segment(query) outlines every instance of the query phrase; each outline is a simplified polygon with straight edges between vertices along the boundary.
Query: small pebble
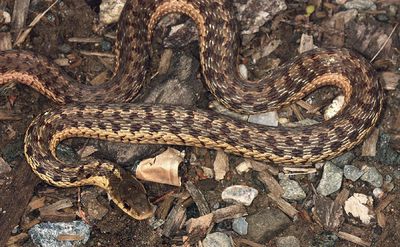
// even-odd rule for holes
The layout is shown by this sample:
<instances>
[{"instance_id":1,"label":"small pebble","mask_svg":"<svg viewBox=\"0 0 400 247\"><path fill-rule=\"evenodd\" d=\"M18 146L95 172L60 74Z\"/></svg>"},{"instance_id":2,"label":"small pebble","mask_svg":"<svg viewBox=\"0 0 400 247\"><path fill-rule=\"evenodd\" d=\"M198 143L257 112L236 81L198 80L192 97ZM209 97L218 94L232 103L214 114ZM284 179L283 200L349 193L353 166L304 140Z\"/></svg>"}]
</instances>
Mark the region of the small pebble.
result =
<instances>
[{"instance_id":1,"label":"small pebble","mask_svg":"<svg viewBox=\"0 0 400 247\"><path fill-rule=\"evenodd\" d=\"M339 190L341 187L343 172L341 169L334 165L330 162L326 162L324 166L323 174L320 182L317 188L317 192L322 195L325 196L329 195Z\"/></svg>"},{"instance_id":2,"label":"small pebble","mask_svg":"<svg viewBox=\"0 0 400 247\"><path fill-rule=\"evenodd\" d=\"M348 165L354 160L355 156L353 152L347 152L331 160L331 162L335 164L337 166L341 168L342 168L346 165Z\"/></svg>"},{"instance_id":3,"label":"small pebble","mask_svg":"<svg viewBox=\"0 0 400 247\"><path fill-rule=\"evenodd\" d=\"M277 127L279 122L279 117L277 112L275 111L271 111L273 112L267 112L259 114L254 115L250 115L248 119L248 122L255 123L263 125Z\"/></svg>"},{"instance_id":4,"label":"small pebble","mask_svg":"<svg viewBox=\"0 0 400 247\"><path fill-rule=\"evenodd\" d=\"M353 165L345 165L344 168L344 174L345 178L350 180L354 182L358 180L364 173L363 171L362 171L357 167Z\"/></svg>"},{"instance_id":5,"label":"small pebble","mask_svg":"<svg viewBox=\"0 0 400 247\"><path fill-rule=\"evenodd\" d=\"M285 179L280 180L280 182L279 183L284 191L284 194L281 196L285 199L290 200L295 200L297 201L302 200L306 198L306 194L297 181L285 178Z\"/></svg>"},{"instance_id":6,"label":"small pebble","mask_svg":"<svg viewBox=\"0 0 400 247\"><path fill-rule=\"evenodd\" d=\"M300 247L300 243L299 239L298 239L294 236L288 236L284 237L281 237L277 238L276 245L278 247Z\"/></svg>"},{"instance_id":7,"label":"small pebble","mask_svg":"<svg viewBox=\"0 0 400 247\"><path fill-rule=\"evenodd\" d=\"M237 174L242 174L248 172L252 167L251 162L248 160L246 160L242 162L237 166L236 167L236 171L239 173Z\"/></svg>"},{"instance_id":8,"label":"small pebble","mask_svg":"<svg viewBox=\"0 0 400 247\"><path fill-rule=\"evenodd\" d=\"M241 75L243 79L247 80L248 78L248 72L247 68L244 64L240 64L239 66L239 70L240 74Z\"/></svg>"},{"instance_id":9,"label":"small pebble","mask_svg":"<svg viewBox=\"0 0 400 247\"><path fill-rule=\"evenodd\" d=\"M376 10L376 6L372 0L352 0L354 1L349 1L344 4L344 7L347 9L367 10Z\"/></svg>"},{"instance_id":10,"label":"small pebble","mask_svg":"<svg viewBox=\"0 0 400 247\"><path fill-rule=\"evenodd\" d=\"M361 176L361 180L370 183L372 186L377 187L381 187L383 184L383 177L375 167L366 167L362 169L366 172Z\"/></svg>"},{"instance_id":11,"label":"small pebble","mask_svg":"<svg viewBox=\"0 0 400 247\"><path fill-rule=\"evenodd\" d=\"M385 14L377 14L376 17L377 20L382 22L386 22L389 21L389 17Z\"/></svg>"},{"instance_id":12,"label":"small pebble","mask_svg":"<svg viewBox=\"0 0 400 247\"><path fill-rule=\"evenodd\" d=\"M381 188L376 188L373 190L373 194L375 198L380 199L384 196L385 193L384 192Z\"/></svg>"},{"instance_id":13,"label":"small pebble","mask_svg":"<svg viewBox=\"0 0 400 247\"><path fill-rule=\"evenodd\" d=\"M208 234L203 241L203 247L231 247L233 246L232 239L227 235L223 233L219 232L215 232L215 233Z\"/></svg>"},{"instance_id":14,"label":"small pebble","mask_svg":"<svg viewBox=\"0 0 400 247\"><path fill-rule=\"evenodd\" d=\"M255 197L258 195L258 191L255 189L251 187L242 185L235 185L227 188L223 191L221 196L222 196L223 201L227 202L234 203L242 204L246 206L250 206Z\"/></svg>"},{"instance_id":15,"label":"small pebble","mask_svg":"<svg viewBox=\"0 0 400 247\"><path fill-rule=\"evenodd\" d=\"M344 104L345 100L344 96L342 95L338 95L327 108L324 113L324 119L327 120L328 120L337 114L340 110Z\"/></svg>"},{"instance_id":16,"label":"small pebble","mask_svg":"<svg viewBox=\"0 0 400 247\"><path fill-rule=\"evenodd\" d=\"M101 47L102 51L111 51L112 47L112 46L111 42L104 40L101 42Z\"/></svg>"},{"instance_id":17,"label":"small pebble","mask_svg":"<svg viewBox=\"0 0 400 247\"><path fill-rule=\"evenodd\" d=\"M248 224L245 218L244 217L240 217L233 220L232 227L233 230L240 235L245 236L243 235L247 235L248 229Z\"/></svg>"}]
</instances>

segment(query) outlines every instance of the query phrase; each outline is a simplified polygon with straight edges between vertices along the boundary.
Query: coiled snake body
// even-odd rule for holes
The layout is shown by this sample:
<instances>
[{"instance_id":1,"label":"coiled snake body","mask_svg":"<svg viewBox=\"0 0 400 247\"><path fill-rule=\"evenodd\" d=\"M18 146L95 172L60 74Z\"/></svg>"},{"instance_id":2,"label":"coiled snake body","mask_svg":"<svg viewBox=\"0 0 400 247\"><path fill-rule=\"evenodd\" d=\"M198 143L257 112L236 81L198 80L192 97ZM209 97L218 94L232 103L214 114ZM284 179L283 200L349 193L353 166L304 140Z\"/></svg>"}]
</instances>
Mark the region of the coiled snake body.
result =
<instances>
[{"instance_id":1,"label":"coiled snake body","mask_svg":"<svg viewBox=\"0 0 400 247\"><path fill-rule=\"evenodd\" d=\"M0 53L0 85L16 81L30 86L54 101L68 106L55 108L42 114L35 119L27 130L25 141L25 155L34 172L41 178L51 184L62 187L88 185L96 185L105 189L120 208L134 218L143 219L153 214L144 189L137 180L116 165L108 161L90 159L74 164L67 164L57 159L55 152L57 144L66 138L83 137L131 143L167 144L195 146L223 150L230 153L258 160L264 160L280 164L310 163L332 158L357 145L371 130L377 121L382 109L383 91L371 66L362 58L347 49L319 49L304 53L278 68L266 77L256 82L245 81L238 74L236 66L238 40L235 21L231 14L229 1L211 0L128 0L120 17L116 44L117 62L115 73L110 81L98 87L91 87L77 83L63 74L58 68L44 58L29 52L11 51ZM319 87L333 85L342 89L346 104L336 116L329 120L315 125L295 128L269 127L234 120L206 110L196 110L173 106L161 106L127 103L136 97L147 77L149 58L148 52L153 29L161 17L172 12L182 13L191 17L197 25L199 31L200 57L204 79L212 94L226 107L242 113L255 113L282 107L302 98Z\"/></svg>"}]
</instances>

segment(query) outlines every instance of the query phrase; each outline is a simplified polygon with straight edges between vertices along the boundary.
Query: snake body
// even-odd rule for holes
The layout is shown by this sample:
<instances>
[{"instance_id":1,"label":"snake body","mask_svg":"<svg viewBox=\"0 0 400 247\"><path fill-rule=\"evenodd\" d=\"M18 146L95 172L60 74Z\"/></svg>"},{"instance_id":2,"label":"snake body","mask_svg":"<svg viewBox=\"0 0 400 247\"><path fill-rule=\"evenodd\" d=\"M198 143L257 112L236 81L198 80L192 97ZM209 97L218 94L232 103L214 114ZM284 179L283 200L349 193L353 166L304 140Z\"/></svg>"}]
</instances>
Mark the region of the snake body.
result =
<instances>
[{"instance_id":1,"label":"snake body","mask_svg":"<svg viewBox=\"0 0 400 247\"><path fill-rule=\"evenodd\" d=\"M128 0L120 17L116 46L117 62L115 74L110 81L98 87L91 87L80 84L67 77L55 66L44 58L28 52L12 51L0 53L0 85L16 80L30 86L59 104L68 105L49 110L37 117L27 130L25 141L25 157L35 173L50 184L63 187L87 185L96 185L105 189L121 209L136 219L143 219L151 216L151 208L142 185L118 166L108 161L91 159L81 161L76 164L67 164L57 159L55 152L57 144L66 138L83 137L130 143L182 145L221 149L226 152L258 160L263 160L279 164L291 164L310 163L332 158L354 147L371 131L381 114L383 103L383 91L371 65L358 55L348 49L317 49L300 55L282 65L267 76L255 82L242 79L237 72L236 61L238 53L238 42L236 26L229 1L217 0ZM185 14L194 20L199 31L200 57L204 79L212 94L225 106L238 112L247 113L261 112L282 107L302 98L319 87L330 85L339 87L345 97L345 105L338 114L329 120L315 125L294 128L270 127L238 121L206 110L196 110L175 106L161 106L127 103L136 97L147 77L150 43L153 31L160 18L174 12Z\"/></svg>"}]
</instances>

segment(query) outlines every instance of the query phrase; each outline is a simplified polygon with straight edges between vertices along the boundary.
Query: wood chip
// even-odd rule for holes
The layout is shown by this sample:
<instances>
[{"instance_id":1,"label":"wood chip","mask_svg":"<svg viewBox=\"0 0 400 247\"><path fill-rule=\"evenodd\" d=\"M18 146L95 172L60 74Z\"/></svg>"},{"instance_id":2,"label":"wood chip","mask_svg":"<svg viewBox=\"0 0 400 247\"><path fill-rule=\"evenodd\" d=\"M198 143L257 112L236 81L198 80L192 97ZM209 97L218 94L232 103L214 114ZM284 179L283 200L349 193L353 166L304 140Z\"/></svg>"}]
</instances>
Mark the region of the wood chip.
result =
<instances>
[{"instance_id":1,"label":"wood chip","mask_svg":"<svg viewBox=\"0 0 400 247\"><path fill-rule=\"evenodd\" d=\"M259 247L264 247L267 245L263 245L252 241L247 239L241 238L237 238L239 239L234 239L234 242L238 244L234 246L242 246Z\"/></svg>"},{"instance_id":2,"label":"wood chip","mask_svg":"<svg viewBox=\"0 0 400 247\"><path fill-rule=\"evenodd\" d=\"M287 173L291 173L288 175L299 175L308 174L312 174L317 172L317 169L315 168L310 168L292 167L283 167L283 172L284 170L285 174Z\"/></svg>"},{"instance_id":3,"label":"wood chip","mask_svg":"<svg viewBox=\"0 0 400 247\"><path fill-rule=\"evenodd\" d=\"M115 58L115 55L111 53L97 52L86 51L80 50L82 51L79 51L82 55L91 56L106 57L111 58Z\"/></svg>"},{"instance_id":4,"label":"wood chip","mask_svg":"<svg viewBox=\"0 0 400 247\"><path fill-rule=\"evenodd\" d=\"M189 205L185 204L185 201L189 198L191 198L188 192L181 194L179 199L177 203L172 209L169 214L164 224L164 227L162 233L163 236L169 237L173 235L179 230L182 228L183 224L186 220L186 207Z\"/></svg>"},{"instance_id":5,"label":"wood chip","mask_svg":"<svg viewBox=\"0 0 400 247\"><path fill-rule=\"evenodd\" d=\"M0 32L0 51L12 50L12 37L10 32Z\"/></svg>"},{"instance_id":6,"label":"wood chip","mask_svg":"<svg viewBox=\"0 0 400 247\"><path fill-rule=\"evenodd\" d=\"M224 178L226 174L229 169L229 160L227 154L220 150L218 150L217 153L213 166L214 167L215 179L216 180L218 181L224 179Z\"/></svg>"},{"instance_id":7,"label":"wood chip","mask_svg":"<svg viewBox=\"0 0 400 247\"><path fill-rule=\"evenodd\" d=\"M13 30L18 32L19 31L25 26L28 13L29 10L30 0L17 0L19 1L14 1L14 7L12 17L12 28Z\"/></svg>"},{"instance_id":8,"label":"wood chip","mask_svg":"<svg viewBox=\"0 0 400 247\"><path fill-rule=\"evenodd\" d=\"M46 197L38 197L40 198L35 198L28 204L29 208L29 212L33 211L33 210L41 208L45 206L45 203Z\"/></svg>"},{"instance_id":9,"label":"wood chip","mask_svg":"<svg viewBox=\"0 0 400 247\"><path fill-rule=\"evenodd\" d=\"M268 196L271 199L277 204L278 208L284 212L286 214L293 219L298 215L299 211L290 204L281 198L272 193L269 193Z\"/></svg>"},{"instance_id":10,"label":"wood chip","mask_svg":"<svg viewBox=\"0 0 400 247\"><path fill-rule=\"evenodd\" d=\"M20 243L28 239L29 235L26 233L20 233L20 234L13 236L10 237L7 242L7 246L15 245L16 244Z\"/></svg>"},{"instance_id":11,"label":"wood chip","mask_svg":"<svg viewBox=\"0 0 400 247\"><path fill-rule=\"evenodd\" d=\"M109 77L109 73L106 71L104 71L102 72L93 78L90 82L91 85L100 85L106 82L107 80L108 82Z\"/></svg>"},{"instance_id":12,"label":"wood chip","mask_svg":"<svg viewBox=\"0 0 400 247\"><path fill-rule=\"evenodd\" d=\"M367 247L371 246L371 242L365 241L360 238L349 233L344 232L340 231L335 234L340 238L346 240L358 245L362 246Z\"/></svg>"},{"instance_id":13,"label":"wood chip","mask_svg":"<svg viewBox=\"0 0 400 247\"><path fill-rule=\"evenodd\" d=\"M392 202L394 201L396 197L396 196L392 194L390 195L389 195L379 203L375 211L377 218L377 222L380 227L385 228L386 226L387 220L385 215L382 211Z\"/></svg>"},{"instance_id":14,"label":"wood chip","mask_svg":"<svg viewBox=\"0 0 400 247\"><path fill-rule=\"evenodd\" d=\"M162 75L166 74L169 68L170 68L171 58L172 60L173 51L170 49L166 49L162 54L160 60L158 70L158 74Z\"/></svg>"},{"instance_id":15,"label":"wood chip","mask_svg":"<svg viewBox=\"0 0 400 247\"><path fill-rule=\"evenodd\" d=\"M394 72L390 72L389 71L385 72L382 72L381 75L382 80L383 78L384 84L384 89L387 90L395 90L397 87L400 80L400 74Z\"/></svg>"},{"instance_id":16,"label":"wood chip","mask_svg":"<svg viewBox=\"0 0 400 247\"><path fill-rule=\"evenodd\" d=\"M165 199L159 204L155 213L156 217L157 218L165 220L166 219L171 208L175 199L175 197L171 195L167 196L169 197L165 197Z\"/></svg>"},{"instance_id":17,"label":"wood chip","mask_svg":"<svg viewBox=\"0 0 400 247\"><path fill-rule=\"evenodd\" d=\"M364 156L375 157L376 153L376 146L379 136L379 130L378 128L374 128L372 132L368 138L363 142L362 149L362 156Z\"/></svg>"},{"instance_id":18,"label":"wood chip","mask_svg":"<svg viewBox=\"0 0 400 247\"><path fill-rule=\"evenodd\" d=\"M59 212L59 210L70 208L73 206L72 201L69 199L64 199L56 202L50 205L39 209L40 215L43 220L59 220L63 221L74 220L76 217L75 211L74 213L63 212Z\"/></svg>"},{"instance_id":19,"label":"wood chip","mask_svg":"<svg viewBox=\"0 0 400 247\"><path fill-rule=\"evenodd\" d=\"M337 231L343 223L344 219L343 210L343 206L348 197L350 192L346 189L343 189L337 196L334 201L327 197L317 195L315 202L315 206L313 209L313 215L316 221L325 229L329 231Z\"/></svg>"},{"instance_id":20,"label":"wood chip","mask_svg":"<svg viewBox=\"0 0 400 247\"><path fill-rule=\"evenodd\" d=\"M291 106L290 104L290 108L294 111L293 112L295 115L297 120L300 121L305 119L298 107L297 105L292 104Z\"/></svg>"},{"instance_id":21,"label":"wood chip","mask_svg":"<svg viewBox=\"0 0 400 247\"><path fill-rule=\"evenodd\" d=\"M99 37L72 37L68 39L68 42L75 43L99 43L103 41L103 39Z\"/></svg>"},{"instance_id":22,"label":"wood chip","mask_svg":"<svg viewBox=\"0 0 400 247\"><path fill-rule=\"evenodd\" d=\"M310 50L314 49L313 36L305 34L302 34L300 42L300 45L298 49L300 54Z\"/></svg>"},{"instance_id":23,"label":"wood chip","mask_svg":"<svg viewBox=\"0 0 400 247\"><path fill-rule=\"evenodd\" d=\"M234 205L219 209L208 214L197 218L193 218L188 221L186 225L186 229L189 234L188 239L191 247L197 242L203 239L212 229L215 223L219 223L225 220L229 219L238 218L247 215L246 208L242 205Z\"/></svg>"},{"instance_id":24,"label":"wood chip","mask_svg":"<svg viewBox=\"0 0 400 247\"><path fill-rule=\"evenodd\" d=\"M84 239L84 236L75 234L62 234L58 235L56 239L60 241L79 241Z\"/></svg>"},{"instance_id":25,"label":"wood chip","mask_svg":"<svg viewBox=\"0 0 400 247\"><path fill-rule=\"evenodd\" d=\"M207 202L205 199L205 198L201 191L197 189L195 185L192 182L188 181L185 185L186 188L193 199L200 213L200 215L205 215L210 213L211 211Z\"/></svg>"},{"instance_id":26,"label":"wood chip","mask_svg":"<svg viewBox=\"0 0 400 247\"><path fill-rule=\"evenodd\" d=\"M246 208L242 205L233 205L213 211L214 219L213 219L215 223L219 223L225 220L229 219L238 218L247 215L247 213Z\"/></svg>"},{"instance_id":27,"label":"wood chip","mask_svg":"<svg viewBox=\"0 0 400 247\"><path fill-rule=\"evenodd\" d=\"M258 173L258 178L261 182L265 184L269 191L277 197L281 197L284 193L284 191L276 179L266 171L262 171Z\"/></svg>"}]
</instances>

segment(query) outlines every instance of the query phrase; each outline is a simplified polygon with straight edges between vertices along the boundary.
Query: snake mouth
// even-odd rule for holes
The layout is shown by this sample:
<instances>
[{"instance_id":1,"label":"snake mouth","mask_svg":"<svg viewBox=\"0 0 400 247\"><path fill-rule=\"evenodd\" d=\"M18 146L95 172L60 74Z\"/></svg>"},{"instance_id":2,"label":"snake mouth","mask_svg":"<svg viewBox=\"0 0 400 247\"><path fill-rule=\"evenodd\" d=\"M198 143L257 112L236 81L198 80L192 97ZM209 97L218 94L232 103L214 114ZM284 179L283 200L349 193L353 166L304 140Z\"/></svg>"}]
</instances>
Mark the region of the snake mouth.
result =
<instances>
[{"instance_id":1,"label":"snake mouth","mask_svg":"<svg viewBox=\"0 0 400 247\"><path fill-rule=\"evenodd\" d=\"M153 210L148 211L143 213L143 212L139 214L136 214L133 216L132 217L137 220L145 220L153 216L154 214Z\"/></svg>"}]
</instances>

